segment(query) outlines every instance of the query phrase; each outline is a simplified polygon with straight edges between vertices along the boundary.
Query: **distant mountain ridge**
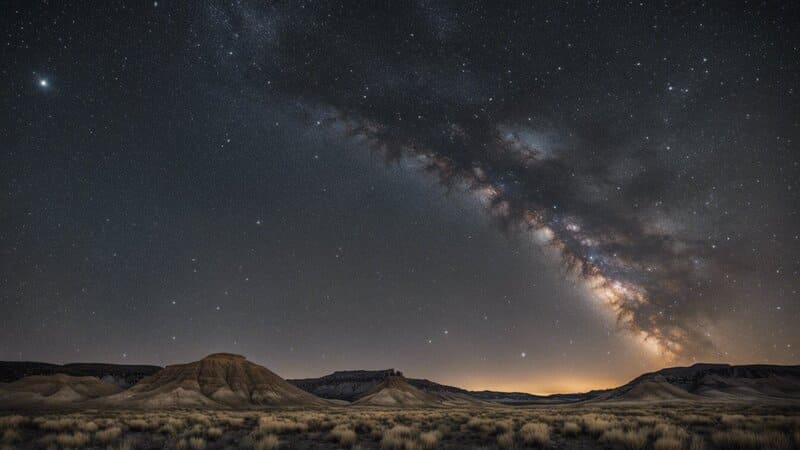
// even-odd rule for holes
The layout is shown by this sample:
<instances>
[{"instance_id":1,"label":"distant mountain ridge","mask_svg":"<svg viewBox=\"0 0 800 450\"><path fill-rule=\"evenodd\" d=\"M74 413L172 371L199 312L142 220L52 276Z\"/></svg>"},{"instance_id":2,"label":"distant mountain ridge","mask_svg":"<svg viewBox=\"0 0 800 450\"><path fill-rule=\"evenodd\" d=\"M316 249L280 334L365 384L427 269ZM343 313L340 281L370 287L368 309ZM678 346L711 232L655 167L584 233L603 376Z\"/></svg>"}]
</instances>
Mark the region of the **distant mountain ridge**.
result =
<instances>
[{"instance_id":1,"label":"distant mountain ridge","mask_svg":"<svg viewBox=\"0 0 800 450\"><path fill-rule=\"evenodd\" d=\"M408 384L424 392L457 394L483 401L506 404L553 404L595 401L618 401L643 399L664 400L687 400L704 398L725 399L745 398L750 399L800 399L800 366L760 365L739 365L699 363L688 367L674 367L644 374L619 387L582 393L555 394L544 396L519 392L471 391L422 379L407 378ZM338 371L322 377L291 380L287 381L320 397L339 400L354 401L381 383L386 377L402 373L394 369L373 370Z\"/></svg>"},{"instance_id":2,"label":"distant mountain ridge","mask_svg":"<svg viewBox=\"0 0 800 450\"><path fill-rule=\"evenodd\" d=\"M154 374L163 368L153 365L129 365L98 363L72 363L61 365L41 362L19 361L0 361L0 383L13 382L31 375L51 375L60 373L77 377L92 376L125 389L135 384L143 378Z\"/></svg>"},{"instance_id":3,"label":"distant mountain ridge","mask_svg":"<svg viewBox=\"0 0 800 450\"><path fill-rule=\"evenodd\" d=\"M412 407L474 405L488 402L506 404L558 404L590 402L739 401L800 401L800 366L706 364L700 363L687 367L672 367L641 375L616 388L579 393L542 396L518 392L472 391L423 379L406 378L396 369L340 371L318 378L284 380L266 368L251 362L241 355L216 353L194 362L172 365L162 369L158 366L81 363L61 365L26 362L0 362L0 377L13 383L0 383L0 408L18 404L70 404L121 407L205 407L250 408L268 406L323 406L348 402L355 405ZM126 389L128 382L135 385Z\"/></svg>"}]
</instances>

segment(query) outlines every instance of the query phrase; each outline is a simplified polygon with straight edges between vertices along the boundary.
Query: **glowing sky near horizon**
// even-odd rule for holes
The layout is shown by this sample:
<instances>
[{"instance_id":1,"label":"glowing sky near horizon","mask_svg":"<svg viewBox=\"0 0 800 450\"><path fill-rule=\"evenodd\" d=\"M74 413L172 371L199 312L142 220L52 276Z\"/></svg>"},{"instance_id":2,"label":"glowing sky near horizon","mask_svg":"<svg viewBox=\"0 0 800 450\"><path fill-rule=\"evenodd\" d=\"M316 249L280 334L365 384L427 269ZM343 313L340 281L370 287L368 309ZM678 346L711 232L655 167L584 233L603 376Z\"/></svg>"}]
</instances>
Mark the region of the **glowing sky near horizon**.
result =
<instances>
[{"instance_id":1,"label":"glowing sky near horizon","mask_svg":"<svg viewBox=\"0 0 800 450\"><path fill-rule=\"evenodd\" d=\"M6 37L0 173L4 194L0 209L0 359L166 363L194 360L218 350L240 353L288 378L315 376L336 370L397 368L409 375L467 387L550 393L608 387L655 368L701 361L797 364L800 341L800 219L800 103L796 99L800 72L792 37L798 33L798 5L732 5L726 2L678 6L656 3L506 5L417 1L384 3L238 2L103 4L16 2L2 20Z\"/></svg>"}]
</instances>

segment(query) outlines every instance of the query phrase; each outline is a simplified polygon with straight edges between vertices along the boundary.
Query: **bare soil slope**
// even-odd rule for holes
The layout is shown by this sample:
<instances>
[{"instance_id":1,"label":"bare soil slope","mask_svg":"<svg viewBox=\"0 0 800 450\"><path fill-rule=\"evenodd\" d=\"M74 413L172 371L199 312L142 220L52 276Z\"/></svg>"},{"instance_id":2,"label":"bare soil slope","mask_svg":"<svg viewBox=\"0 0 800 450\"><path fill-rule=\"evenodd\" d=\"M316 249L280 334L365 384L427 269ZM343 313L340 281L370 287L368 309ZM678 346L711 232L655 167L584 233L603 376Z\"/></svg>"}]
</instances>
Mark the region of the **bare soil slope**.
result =
<instances>
[{"instance_id":1,"label":"bare soil slope","mask_svg":"<svg viewBox=\"0 0 800 450\"><path fill-rule=\"evenodd\" d=\"M168 366L154 375L144 379L128 390L100 400L103 404L110 405L145 407L219 407L246 408L258 406L298 406L325 405L325 401L288 383L270 370L246 360L243 356L225 353L211 354L197 362Z\"/></svg>"},{"instance_id":2,"label":"bare soil slope","mask_svg":"<svg viewBox=\"0 0 800 450\"><path fill-rule=\"evenodd\" d=\"M51 375L36 375L26 377L11 383L0 384L0 407L55 406L85 401L115 394L120 392L121 388L113 384L102 381L98 378L89 376L79 377L63 374L55 374Z\"/></svg>"},{"instance_id":3,"label":"bare soil slope","mask_svg":"<svg viewBox=\"0 0 800 450\"><path fill-rule=\"evenodd\" d=\"M409 384L403 376L389 376L369 392L355 401L353 405L392 407L425 407L448 406L461 406L474 405L483 403L467 396L457 394L425 392Z\"/></svg>"}]
</instances>

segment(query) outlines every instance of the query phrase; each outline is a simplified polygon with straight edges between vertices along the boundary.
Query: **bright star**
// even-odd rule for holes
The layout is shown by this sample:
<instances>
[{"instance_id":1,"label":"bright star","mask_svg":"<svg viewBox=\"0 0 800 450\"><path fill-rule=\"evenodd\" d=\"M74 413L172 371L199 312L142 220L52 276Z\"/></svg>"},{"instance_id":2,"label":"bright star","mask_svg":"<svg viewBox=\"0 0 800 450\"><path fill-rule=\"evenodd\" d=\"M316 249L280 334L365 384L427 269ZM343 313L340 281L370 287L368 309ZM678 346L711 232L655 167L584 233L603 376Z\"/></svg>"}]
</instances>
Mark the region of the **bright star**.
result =
<instances>
[{"instance_id":1,"label":"bright star","mask_svg":"<svg viewBox=\"0 0 800 450\"><path fill-rule=\"evenodd\" d=\"M40 86L45 87L49 86L48 85L48 83L46 79L41 79L39 82Z\"/></svg>"}]
</instances>

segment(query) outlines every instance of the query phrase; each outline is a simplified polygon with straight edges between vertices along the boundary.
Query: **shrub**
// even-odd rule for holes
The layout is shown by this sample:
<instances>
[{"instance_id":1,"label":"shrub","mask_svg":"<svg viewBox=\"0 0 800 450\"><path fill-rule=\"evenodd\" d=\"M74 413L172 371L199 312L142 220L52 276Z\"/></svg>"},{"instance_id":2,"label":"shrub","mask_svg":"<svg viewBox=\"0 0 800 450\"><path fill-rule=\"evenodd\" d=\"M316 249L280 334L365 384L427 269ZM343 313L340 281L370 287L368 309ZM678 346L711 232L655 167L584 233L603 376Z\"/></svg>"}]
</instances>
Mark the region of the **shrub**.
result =
<instances>
[{"instance_id":1,"label":"shrub","mask_svg":"<svg viewBox=\"0 0 800 450\"><path fill-rule=\"evenodd\" d=\"M615 423L605 417L595 414L587 414L582 416L581 417L581 423L583 427L589 434L597 436L603 434L604 432L613 428Z\"/></svg>"},{"instance_id":2,"label":"shrub","mask_svg":"<svg viewBox=\"0 0 800 450\"><path fill-rule=\"evenodd\" d=\"M349 447L353 446L356 442L357 438L357 434L350 427L346 425L336 425L330 433L331 437L335 440L339 442L342 446Z\"/></svg>"},{"instance_id":3,"label":"shrub","mask_svg":"<svg viewBox=\"0 0 800 450\"><path fill-rule=\"evenodd\" d=\"M509 449L514 447L514 432L505 432L497 435L497 444L500 449Z\"/></svg>"},{"instance_id":4,"label":"shrub","mask_svg":"<svg viewBox=\"0 0 800 450\"><path fill-rule=\"evenodd\" d=\"M243 426L245 422L245 419L241 417L225 416L221 416L223 417L218 418L217 423L221 425L226 425L235 428L239 428Z\"/></svg>"},{"instance_id":5,"label":"shrub","mask_svg":"<svg viewBox=\"0 0 800 450\"><path fill-rule=\"evenodd\" d=\"M7 428L12 428L17 427L28 420L26 417L19 415L10 415L1 417L0 418L0 429Z\"/></svg>"},{"instance_id":6,"label":"shrub","mask_svg":"<svg viewBox=\"0 0 800 450\"><path fill-rule=\"evenodd\" d=\"M719 420L724 424L730 426L737 425L746 420L746 416L735 414L723 414Z\"/></svg>"},{"instance_id":7,"label":"shrub","mask_svg":"<svg viewBox=\"0 0 800 450\"><path fill-rule=\"evenodd\" d=\"M520 434L525 444L543 446L549 442L550 438L550 433L549 426L544 423L539 423L531 422L522 426L520 430Z\"/></svg>"},{"instance_id":8,"label":"shrub","mask_svg":"<svg viewBox=\"0 0 800 450\"><path fill-rule=\"evenodd\" d=\"M224 433L224 432L221 428L217 427L211 427L206 430L205 435L210 439L217 439L221 437Z\"/></svg>"},{"instance_id":9,"label":"shrub","mask_svg":"<svg viewBox=\"0 0 800 450\"><path fill-rule=\"evenodd\" d=\"M428 432L421 433L420 437L420 441L423 448L428 449L433 449L437 448L438 443L441 438L441 432L437 431L432 431Z\"/></svg>"},{"instance_id":10,"label":"shrub","mask_svg":"<svg viewBox=\"0 0 800 450\"><path fill-rule=\"evenodd\" d=\"M37 421L40 428L44 430L56 431L60 431L65 430L72 427L75 421L65 418L61 419L46 419L41 421Z\"/></svg>"},{"instance_id":11,"label":"shrub","mask_svg":"<svg viewBox=\"0 0 800 450\"><path fill-rule=\"evenodd\" d=\"M98 431L95 434L95 439L102 443L109 443L117 440L121 436L122 431L120 427L111 427L104 430Z\"/></svg>"},{"instance_id":12,"label":"shrub","mask_svg":"<svg viewBox=\"0 0 800 450\"><path fill-rule=\"evenodd\" d=\"M679 439L672 437L658 437L655 442L653 446L654 450L681 450L683 446L683 441Z\"/></svg>"},{"instance_id":13,"label":"shrub","mask_svg":"<svg viewBox=\"0 0 800 450\"><path fill-rule=\"evenodd\" d=\"M307 431L308 429L308 425L304 423L300 423L285 419L280 419L273 416L260 416L258 422L258 428L260 433L289 433Z\"/></svg>"},{"instance_id":14,"label":"shrub","mask_svg":"<svg viewBox=\"0 0 800 450\"><path fill-rule=\"evenodd\" d=\"M415 447L414 441L412 436L413 434L413 430L407 426L401 425L397 425L392 428L384 431L382 437L380 445L382 449L395 450L407 450Z\"/></svg>"},{"instance_id":15,"label":"shrub","mask_svg":"<svg viewBox=\"0 0 800 450\"><path fill-rule=\"evenodd\" d=\"M81 432L75 432L74 434L64 433L57 435L55 439L57 443L63 447L68 448L80 448L85 446L90 440L90 438L88 434Z\"/></svg>"},{"instance_id":16,"label":"shrub","mask_svg":"<svg viewBox=\"0 0 800 450\"><path fill-rule=\"evenodd\" d=\"M712 443L716 448L729 450L743 450L770 449L774 450L789 449L793 446L788 436L782 433L772 431L759 433L737 429L728 431L719 431L712 433L711 438Z\"/></svg>"},{"instance_id":17,"label":"shrub","mask_svg":"<svg viewBox=\"0 0 800 450\"><path fill-rule=\"evenodd\" d=\"M90 433L98 430L99 427L95 422L91 421L86 421L82 422L78 422L77 424L77 428L82 431Z\"/></svg>"},{"instance_id":18,"label":"shrub","mask_svg":"<svg viewBox=\"0 0 800 450\"><path fill-rule=\"evenodd\" d=\"M577 423L571 422L565 422L563 428L563 434L566 436L575 436L579 434L581 428L580 427Z\"/></svg>"},{"instance_id":19,"label":"shrub","mask_svg":"<svg viewBox=\"0 0 800 450\"><path fill-rule=\"evenodd\" d=\"M715 421L712 417L705 415L689 414L687 415L679 416L678 418L682 423L690 425L710 425Z\"/></svg>"},{"instance_id":20,"label":"shrub","mask_svg":"<svg viewBox=\"0 0 800 450\"><path fill-rule=\"evenodd\" d=\"M200 450L204 449L206 445L206 441L202 438L198 437L191 437L188 441L188 447L193 450Z\"/></svg>"},{"instance_id":21,"label":"shrub","mask_svg":"<svg viewBox=\"0 0 800 450\"><path fill-rule=\"evenodd\" d=\"M494 422L489 419L477 417L472 417L467 421L466 426L469 429L473 431L478 431L488 433L494 430Z\"/></svg>"},{"instance_id":22,"label":"shrub","mask_svg":"<svg viewBox=\"0 0 800 450\"><path fill-rule=\"evenodd\" d=\"M273 450L278 448L279 444L279 440L277 436L273 434L269 434L264 436L254 443L254 450Z\"/></svg>"},{"instance_id":23,"label":"shrub","mask_svg":"<svg viewBox=\"0 0 800 450\"><path fill-rule=\"evenodd\" d=\"M635 450L645 449L648 439L648 431L645 429L625 431L624 429L617 428L605 431L602 435L599 440L600 443L607 444L616 449Z\"/></svg>"}]
</instances>

